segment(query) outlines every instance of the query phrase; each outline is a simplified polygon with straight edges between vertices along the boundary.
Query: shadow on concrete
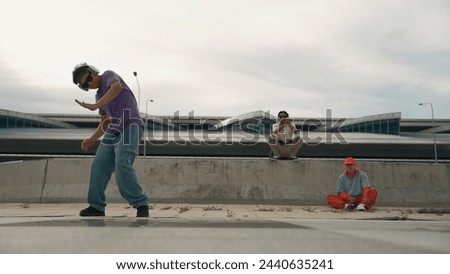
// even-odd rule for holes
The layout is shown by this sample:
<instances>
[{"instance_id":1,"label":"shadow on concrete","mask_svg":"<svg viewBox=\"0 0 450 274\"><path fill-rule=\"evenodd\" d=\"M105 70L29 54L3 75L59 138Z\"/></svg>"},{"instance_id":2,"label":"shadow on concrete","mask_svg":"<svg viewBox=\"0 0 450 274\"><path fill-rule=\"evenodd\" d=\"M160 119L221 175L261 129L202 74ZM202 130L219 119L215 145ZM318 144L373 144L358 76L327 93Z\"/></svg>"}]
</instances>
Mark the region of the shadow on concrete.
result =
<instances>
[{"instance_id":1,"label":"shadow on concrete","mask_svg":"<svg viewBox=\"0 0 450 274\"><path fill-rule=\"evenodd\" d=\"M0 224L0 226L37 227L154 227L152 228L159 227L165 228L172 227L195 228L241 228L278 229L311 229L307 227L289 223L270 220L188 220L184 220L168 218L147 219L125 218L83 218L85 219L71 220L45 220L26 222L7 224Z\"/></svg>"}]
</instances>

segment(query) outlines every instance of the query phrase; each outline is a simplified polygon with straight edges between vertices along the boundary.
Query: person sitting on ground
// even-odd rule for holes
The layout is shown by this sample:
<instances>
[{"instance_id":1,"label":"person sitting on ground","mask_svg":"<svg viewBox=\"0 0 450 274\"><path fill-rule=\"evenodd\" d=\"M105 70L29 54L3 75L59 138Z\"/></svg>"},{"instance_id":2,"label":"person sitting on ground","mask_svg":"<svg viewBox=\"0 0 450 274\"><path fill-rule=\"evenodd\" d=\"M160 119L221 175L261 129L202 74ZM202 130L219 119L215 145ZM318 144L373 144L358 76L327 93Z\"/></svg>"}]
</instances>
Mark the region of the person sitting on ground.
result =
<instances>
[{"instance_id":1,"label":"person sitting on ground","mask_svg":"<svg viewBox=\"0 0 450 274\"><path fill-rule=\"evenodd\" d=\"M298 132L293 121L289 116L289 114L283 110L278 113L278 122L272 126L272 133L268 139L269 146L271 147L272 154L271 158L275 160L278 159L286 159L297 160L296 154L299 151L303 144L303 139L299 136L294 138L294 134Z\"/></svg>"},{"instance_id":2,"label":"person sitting on ground","mask_svg":"<svg viewBox=\"0 0 450 274\"><path fill-rule=\"evenodd\" d=\"M337 182L337 195L331 194L326 197L328 204L335 208L339 209L344 208L350 210L356 209L359 211L365 211L371 208L375 204L377 196L377 189L372 188L367 174L358 168L356 166L354 158L348 157L344 160L345 172L340 175Z\"/></svg>"}]
</instances>

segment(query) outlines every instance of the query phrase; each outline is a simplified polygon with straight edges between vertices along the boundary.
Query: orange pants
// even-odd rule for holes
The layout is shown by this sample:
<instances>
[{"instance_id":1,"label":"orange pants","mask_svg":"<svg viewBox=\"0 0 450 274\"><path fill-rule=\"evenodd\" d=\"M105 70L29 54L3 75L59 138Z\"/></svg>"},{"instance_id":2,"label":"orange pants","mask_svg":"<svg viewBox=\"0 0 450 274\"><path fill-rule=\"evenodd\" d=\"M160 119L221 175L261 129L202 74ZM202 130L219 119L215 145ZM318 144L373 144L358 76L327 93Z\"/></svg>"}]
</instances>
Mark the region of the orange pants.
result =
<instances>
[{"instance_id":1,"label":"orange pants","mask_svg":"<svg viewBox=\"0 0 450 274\"><path fill-rule=\"evenodd\" d=\"M368 187L363 190L363 194L359 196L353 198L356 198L355 204L359 204L362 202L366 205L367 209L371 208L375 203L376 202L377 194L378 194L376 189L369 187ZM345 197L347 195L335 195L331 194L326 197L328 204L334 208L341 209L342 207L343 209L345 204L350 203L349 196Z\"/></svg>"}]
</instances>

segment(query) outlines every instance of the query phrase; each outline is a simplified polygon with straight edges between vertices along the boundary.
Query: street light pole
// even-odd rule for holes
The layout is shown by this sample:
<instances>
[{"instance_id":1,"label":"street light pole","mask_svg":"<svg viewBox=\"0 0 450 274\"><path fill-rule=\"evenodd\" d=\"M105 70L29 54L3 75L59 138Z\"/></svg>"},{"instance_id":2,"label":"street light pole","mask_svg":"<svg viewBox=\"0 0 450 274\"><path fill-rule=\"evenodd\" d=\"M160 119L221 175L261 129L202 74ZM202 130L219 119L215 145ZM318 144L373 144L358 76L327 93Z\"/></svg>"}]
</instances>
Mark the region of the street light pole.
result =
<instances>
[{"instance_id":1,"label":"street light pole","mask_svg":"<svg viewBox=\"0 0 450 274\"><path fill-rule=\"evenodd\" d=\"M134 73L133 71L133 75L135 76L137 82L138 88L138 109L140 109L140 86L137 75L137 74L136 70Z\"/></svg>"},{"instance_id":2,"label":"street light pole","mask_svg":"<svg viewBox=\"0 0 450 274\"><path fill-rule=\"evenodd\" d=\"M146 115L145 122L144 139L144 151L143 155L145 159L146 157L146 146L148 135L148 103L154 101L151 99L147 99L146 102Z\"/></svg>"},{"instance_id":3,"label":"street light pole","mask_svg":"<svg viewBox=\"0 0 450 274\"><path fill-rule=\"evenodd\" d=\"M434 115L433 104L431 103L420 103L419 106L422 106L428 104L431 106L432 120L433 133L434 145L434 149L435 163L438 163L437 150L436 139L435 122Z\"/></svg>"}]
</instances>

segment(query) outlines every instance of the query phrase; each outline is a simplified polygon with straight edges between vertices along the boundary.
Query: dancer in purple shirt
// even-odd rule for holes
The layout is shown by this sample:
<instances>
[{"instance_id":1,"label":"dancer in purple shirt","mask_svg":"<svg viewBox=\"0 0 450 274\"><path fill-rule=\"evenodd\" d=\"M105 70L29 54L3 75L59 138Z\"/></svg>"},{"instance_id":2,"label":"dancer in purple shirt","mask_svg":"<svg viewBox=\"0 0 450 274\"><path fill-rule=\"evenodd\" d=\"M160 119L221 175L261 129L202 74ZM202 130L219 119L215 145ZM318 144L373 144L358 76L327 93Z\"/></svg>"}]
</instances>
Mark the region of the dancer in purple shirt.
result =
<instances>
[{"instance_id":1,"label":"dancer in purple shirt","mask_svg":"<svg viewBox=\"0 0 450 274\"><path fill-rule=\"evenodd\" d=\"M91 168L88 198L89 207L80 212L80 216L105 216L106 199L105 191L113 172L114 173L120 194L132 207L137 209L137 217L149 217L149 203L148 198L140 186L133 166L134 160L137 154L140 141L142 137L144 124L140 117L136 100L131 90L121 77L114 72L109 70L100 75L98 70L93 66L83 63L76 66L72 73L74 83L82 90L97 89L96 98L96 103L87 103L74 100L81 106L92 111L98 110L101 120L99 125L92 135L82 141L81 148L87 150L94 145L97 140L103 137L95 155Z\"/></svg>"}]
</instances>

